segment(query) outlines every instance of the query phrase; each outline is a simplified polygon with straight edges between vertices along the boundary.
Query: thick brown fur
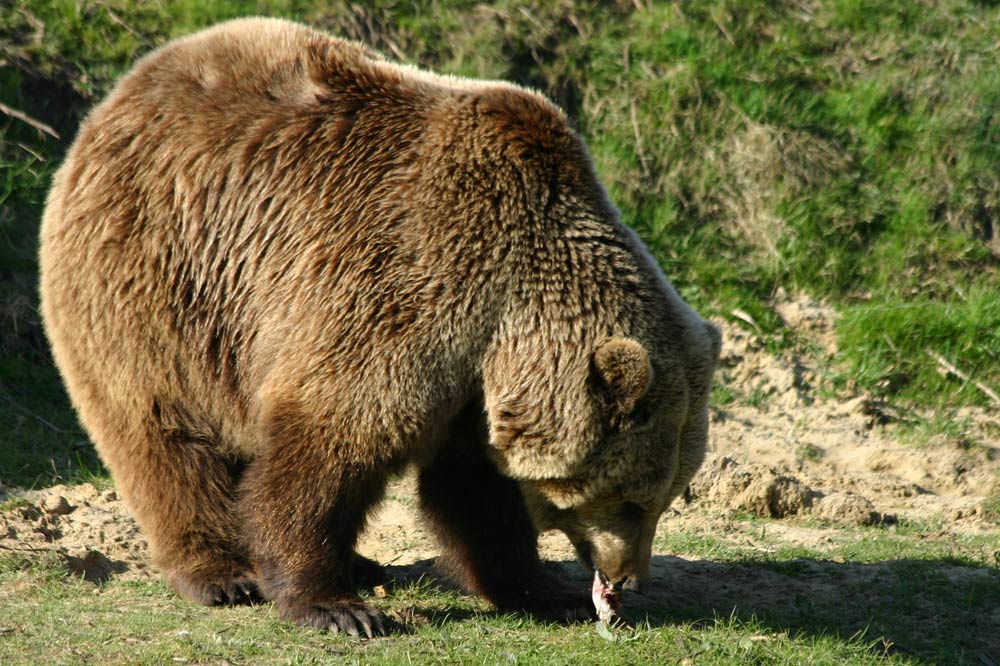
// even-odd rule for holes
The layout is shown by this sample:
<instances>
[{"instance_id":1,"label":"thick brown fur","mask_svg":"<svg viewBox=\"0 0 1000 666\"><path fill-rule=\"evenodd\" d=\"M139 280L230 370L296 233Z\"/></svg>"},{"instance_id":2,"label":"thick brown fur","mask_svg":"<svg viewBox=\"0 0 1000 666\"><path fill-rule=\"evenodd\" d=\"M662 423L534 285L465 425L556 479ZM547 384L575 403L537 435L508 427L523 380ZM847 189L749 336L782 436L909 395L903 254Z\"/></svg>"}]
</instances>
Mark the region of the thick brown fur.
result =
<instances>
[{"instance_id":1,"label":"thick brown fur","mask_svg":"<svg viewBox=\"0 0 1000 666\"><path fill-rule=\"evenodd\" d=\"M41 236L42 310L55 357L81 419L142 527L159 564L178 591L204 603L236 603L261 597L274 601L282 615L303 624L368 635L387 631L385 618L355 596L357 577L378 570L353 552L355 540L390 475L419 466L421 505L444 547L442 560L462 585L504 607L560 618L588 612L586 591L569 591L540 565L535 530L559 526L573 538L584 561L616 578L644 578L655 521L700 465L705 446L707 397L719 343L718 333L682 302L606 199L582 143L559 110L539 95L504 83L442 77L388 62L361 47L285 21L246 18L170 43L141 60L85 121L49 195Z\"/></svg>"}]
</instances>

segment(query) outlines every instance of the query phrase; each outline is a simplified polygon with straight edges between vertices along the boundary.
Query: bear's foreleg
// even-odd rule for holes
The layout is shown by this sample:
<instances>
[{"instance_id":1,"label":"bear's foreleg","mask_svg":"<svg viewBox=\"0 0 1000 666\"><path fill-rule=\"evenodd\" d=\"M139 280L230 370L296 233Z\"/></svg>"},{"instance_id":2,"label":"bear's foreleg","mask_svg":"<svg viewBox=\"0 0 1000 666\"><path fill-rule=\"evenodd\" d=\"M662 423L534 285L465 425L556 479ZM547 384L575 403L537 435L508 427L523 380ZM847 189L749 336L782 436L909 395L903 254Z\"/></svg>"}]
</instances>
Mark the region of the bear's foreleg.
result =
<instances>
[{"instance_id":1,"label":"bear's foreleg","mask_svg":"<svg viewBox=\"0 0 1000 666\"><path fill-rule=\"evenodd\" d=\"M117 432L118 437L110 438L106 432L98 434L102 456L111 468L118 490L126 500L150 543L154 561L163 571L170 585L181 595L207 605L242 604L259 600L249 560L240 544L235 495L241 464L219 454L213 443L188 433L181 427L164 427L159 405L155 410L157 418L139 432Z\"/></svg>"},{"instance_id":2,"label":"bear's foreleg","mask_svg":"<svg viewBox=\"0 0 1000 666\"><path fill-rule=\"evenodd\" d=\"M501 610L526 611L540 619L562 621L591 619L594 610L586 590L575 591L543 566L537 551L537 535L516 482L503 476L486 456L485 426L481 406L466 409L457 421L451 437L428 464L421 469L419 477L420 506L444 550L438 560L439 567L467 591L483 596Z\"/></svg>"},{"instance_id":3,"label":"bear's foreleg","mask_svg":"<svg viewBox=\"0 0 1000 666\"><path fill-rule=\"evenodd\" d=\"M343 441L343 435L330 431L330 419L287 408L270 423L267 450L247 468L241 490L241 508L247 546L258 570L261 593L274 602L281 617L305 626L357 635L384 635L393 629L393 624L382 612L363 603L355 591L355 575L360 572L375 573L376 563L360 560L353 550L369 509L382 497L390 467L375 454L379 447L365 447Z\"/></svg>"}]
</instances>

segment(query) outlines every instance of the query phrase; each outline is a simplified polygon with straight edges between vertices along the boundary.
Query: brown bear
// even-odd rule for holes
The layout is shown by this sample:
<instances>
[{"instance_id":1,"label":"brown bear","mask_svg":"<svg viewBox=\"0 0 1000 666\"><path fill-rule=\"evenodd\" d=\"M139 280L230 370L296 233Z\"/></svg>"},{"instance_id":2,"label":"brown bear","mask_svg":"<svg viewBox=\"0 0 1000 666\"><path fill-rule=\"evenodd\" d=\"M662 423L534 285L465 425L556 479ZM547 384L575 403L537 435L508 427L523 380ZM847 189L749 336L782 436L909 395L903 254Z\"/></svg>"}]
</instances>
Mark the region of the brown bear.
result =
<instances>
[{"instance_id":1,"label":"brown bear","mask_svg":"<svg viewBox=\"0 0 1000 666\"><path fill-rule=\"evenodd\" d=\"M623 225L593 171L586 149L561 111L540 95L513 85L440 76L388 61L358 45L282 20L243 18L176 41L146 56L88 116L52 185L41 231L41 305L52 349L80 418L148 539L157 562L176 591L209 605L271 599L283 617L305 625L370 636L388 631L387 617L358 599L358 579L379 569L353 551L356 539L390 478L412 465L418 470L420 506L442 546L441 562L463 587L500 607L557 619L593 613L587 590L573 590L540 564L536 530L558 526L571 537L584 564L614 583L646 578L656 521L700 466L706 444L708 394L721 336L678 297L635 235Z\"/></svg>"}]
</instances>

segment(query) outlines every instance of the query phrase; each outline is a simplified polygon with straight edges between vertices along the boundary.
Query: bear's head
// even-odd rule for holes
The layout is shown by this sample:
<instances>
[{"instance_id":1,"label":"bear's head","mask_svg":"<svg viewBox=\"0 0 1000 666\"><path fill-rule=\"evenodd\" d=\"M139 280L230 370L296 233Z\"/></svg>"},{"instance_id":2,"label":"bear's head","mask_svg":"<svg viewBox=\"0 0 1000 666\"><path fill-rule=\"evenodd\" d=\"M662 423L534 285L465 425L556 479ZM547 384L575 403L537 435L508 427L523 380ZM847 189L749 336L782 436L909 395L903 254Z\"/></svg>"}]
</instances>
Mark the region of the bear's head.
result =
<instances>
[{"instance_id":1,"label":"bear's head","mask_svg":"<svg viewBox=\"0 0 1000 666\"><path fill-rule=\"evenodd\" d=\"M647 329L642 341L629 336L609 336L586 343L585 338L542 352L528 341L497 351L490 369L504 374L487 373L487 408L493 457L505 473L518 481L530 512L539 530L560 529L570 538L584 567L599 571L610 581L635 590L648 578L653 537L658 519L687 485L703 460L707 440L709 392L721 342L719 330L681 303L670 324ZM491 380L504 376L523 379L491 392Z\"/></svg>"}]
</instances>

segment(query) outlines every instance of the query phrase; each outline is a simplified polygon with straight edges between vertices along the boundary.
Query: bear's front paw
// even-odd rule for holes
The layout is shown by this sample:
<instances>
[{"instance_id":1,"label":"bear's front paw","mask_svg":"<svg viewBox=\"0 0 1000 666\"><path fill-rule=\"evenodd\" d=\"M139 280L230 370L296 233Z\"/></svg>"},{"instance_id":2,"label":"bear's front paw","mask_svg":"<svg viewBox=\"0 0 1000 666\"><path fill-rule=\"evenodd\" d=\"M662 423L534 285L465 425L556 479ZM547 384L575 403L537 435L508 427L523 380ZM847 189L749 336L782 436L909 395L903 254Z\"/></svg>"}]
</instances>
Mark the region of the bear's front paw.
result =
<instances>
[{"instance_id":1,"label":"bear's front paw","mask_svg":"<svg viewBox=\"0 0 1000 666\"><path fill-rule=\"evenodd\" d=\"M588 595L574 592L561 592L542 598L533 599L526 609L533 616L540 621L566 623L589 622L596 619L595 609Z\"/></svg>"},{"instance_id":2,"label":"bear's front paw","mask_svg":"<svg viewBox=\"0 0 1000 666\"><path fill-rule=\"evenodd\" d=\"M511 610L527 612L537 619L546 622L572 623L596 620L596 612L590 597L582 591L577 591L547 576L532 585L522 588L518 595L501 600L495 600L495 604L502 610Z\"/></svg>"},{"instance_id":3,"label":"bear's front paw","mask_svg":"<svg viewBox=\"0 0 1000 666\"><path fill-rule=\"evenodd\" d=\"M332 601L313 604L279 604L279 613L283 618L303 626L329 631L333 633L344 633L354 636L372 638L376 636L384 636L401 629L399 625L378 610L359 601L347 600L343 601Z\"/></svg>"},{"instance_id":4,"label":"bear's front paw","mask_svg":"<svg viewBox=\"0 0 1000 666\"><path fill-rule=\"evenodd\" d=\"M221 577L208 577L174 571L168 578L172 587L181 595L208 606L239 605L259 603L263 600L255 582L247 576Z\"/></svg>"}]
</instances>

